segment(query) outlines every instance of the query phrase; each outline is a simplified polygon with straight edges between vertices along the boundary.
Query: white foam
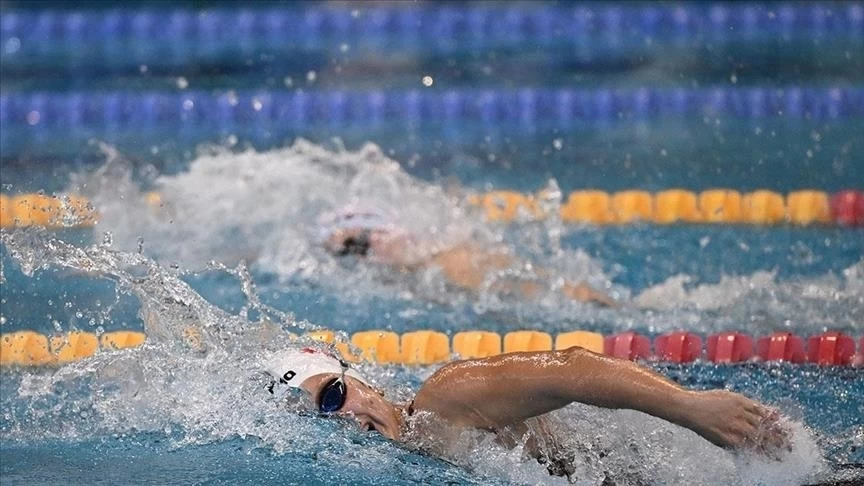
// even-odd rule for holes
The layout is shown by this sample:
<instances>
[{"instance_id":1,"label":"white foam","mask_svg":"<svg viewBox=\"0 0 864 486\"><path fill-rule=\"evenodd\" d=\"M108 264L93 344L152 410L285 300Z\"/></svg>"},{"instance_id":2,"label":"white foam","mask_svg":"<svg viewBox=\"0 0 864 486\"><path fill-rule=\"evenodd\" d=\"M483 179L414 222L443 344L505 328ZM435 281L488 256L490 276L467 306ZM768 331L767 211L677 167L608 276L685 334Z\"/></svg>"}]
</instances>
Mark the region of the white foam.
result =
<instances>
[{"instance_id":1,"label":"white foam","mask_svg":"<svg viewBox=\"0 0 864 486\"><path fill-rule=\"evenodd\" d=\"M178 447L227 440L236 437L247 438L277 453L313 454L352 461L352 469L388 472L395 468L393 456L402 453L398 445L379 439L357 443L362 433L337 421L327 421L297 413L308 409L308 403L295 396L285 401L270 400L259 368L263 354L287 342L285 331L301 325L290 316L265 307L254 294L254 286L242 267L234 272L262 314L281 323L281 327L252 322L216 309L171 271L138 254L123 253L98 245L80 249L54 240L13 238L4 233L0 235L13 258L23 258L36 268L56 264L108 277L142 301L149 340L143 347L111 353L101 353L91 359L66 366L55 373L23 376L13 400L23 400L27 409L14 411L3 437L22 440L38 432L40 437L77 440L102 435L131 435L150 431L171 436ZM714 446L692 432L637 412L604 410L582 405L573 405L553 414L554 429L566 449L573 451L574 478L585 484L600 484L604 477L643 480L650 484L739 484L757 480L769 484L797 483L818 472L822 466L821 451L805 427L793 423L793 450L778 462L768 462L753 456L737 456ZM525 457L523 449L500 446L489 433L464 430L443 455L480 475L521 483L560 483L564 480L548 476L545 467ZM409 383L422 381L433 371L430 367L396 372L391 368L366 367L361 371L372 380L385 385L390 396L403 399L411 394ZM203 347L187 343L184 331L193 324L200 333ZM4 409L16 410L9 397L4 396Z\"/></svg>"},{"instance_id":2,"label":"white foam","mask_svg":"<svg viewBox=\"0 0 864 486\"><path fill-rule=\"evenodd\" d=\"M713 332L721 330L740 329L757 335L787 328L795 332L820 332L827 329L861 329L864 324L864 277L864 259L842 271L839 276L830 273L820 276L779 280L774 272L759 271L749 275L737 276L722 276L720 282L689 285L695 279L687 275L676 275L640 293L632 300L640 307L657 311L646 314L649 327L658 332L681 329L697 332Z\"/></svg>"},{"instance_id":3,"label":"white foam","mask_svg":"<svg viewBox=\"0 0 864 486\"><path fill-rule=\"evenodd\" d=\"M320 257L309 248L317 240L319 216L349 204L388 209L399 208L393 219L396 224L410 231L424 229L434 237L458 238L461 232L470 231L470 225L460 221L461 211L440 188L411 177L394 161L386 157L377 146L369 144L356 151L330 150L300 139L290 147L261 153L251 150L237 153L221 148L205 148L183 173L158 176L151 185L161 195L161 207L149 207L144 203L142 191L131 182L131 165L109 147L105 148L108 163L96 173L77 177L70 186L91 197L101 216L99 230L112 232L117 248L134 250L140 238L144 239L147 253L179 262L189 268L201 267L212 259L224 262L240 260L256 261L269 270L288 277L297 273L308 274L320 265Z\"/></svg>"},{"instance_id":4,"label":"white foam","mask_svg":"<svg viewBox=\"0 0 864 486\"><path fill-rule=\"evenodd\" d=\"M544 417L562 454L571 454L568 464L573 470L569 480L575 484L598 485L609 479L616 484L701 484L705 485L754 484L765 485L800 484L825 472L825 463L813 435L799 422L789 422L792 432L792 450L777 460L764 458L753 453L736 453L718 448L691 431L635 411L611 411L585 405L575 404ZM526 451L524 437L514 448L502 446L494 434L473 430L463 430L442 444L438 439L411 436L421 445L441 452L448 459L473 471L521 484L567 484L567 478L550 476L545 466L532 459ZM441 424L435 420L435 430L441 430Z\"/></svg>"},{"instance_id":5,"label":"white foam","mask_svg":"<svg viewBox=\"0 0 864 486\"><path fill-rule=\"evenodd\" d=\"M206 268L211 260L230 264L245 259L256 272L277 275L281 283L301 281L323 286L346 303L364 303L374 296L415 303L408 312L423 312L423 302L447 302L455 307L471 304L475 313L498 317L504 327L534 327L541 322L550 332L572 328L573 319L582 327L620 330L634 328L656 332L683 329L704 333L737 328L759 335L780 329L809 333L829 329L861 330L864 322L864 259L838 274L779 279L775 271L757 271L751 274L720 276L719 282L703 282L695 275L677 274L631 298L629 290L613 283L614 272L638 271L600 260L579 249L561 249L562 224L557 217L537 223L522 223L510 234L501 226L484 224L478 212L462 203L469 192L457 188L444 188L413 177L372 143L352 152L343 148L330 149L300 139L290 147L261 153L253 150L235 152L219 147L203 148L184 173L156 176L151 185L162 195L162 205L153 209L143 202L142 190L131 179L131 165L111 147L103 146L108 162L94 174L76 176L70 187L90 195L102 216L97 232L111 231L115 248L137 250L143 240L144 253L187 269ZM624 304L624 309L612 312L572 303L553 290L532 301L512 299L490 291L471 296L452 292L443 276L433 269L410 277L371 265L347 265L325 253L318 243L320 215L347 205L382 208L395 225L428 236L433 245L451 246L470 238L489 245L502 241L532 264L507 270L507 279L541 279L555 289L567 281L586 281ZM553 179L538 200L554 214L561 201L561 192ZM537 277L538 269L551 273L551 277ZM713 244L705 236L703 246Z\"/></svg>"},{"instance_id":6,"label":"white foam","mask_svg":"<svg viewBox=\"0 0 864 486\"><path fill-rule=\"evenodd\" d=\"M289 147L261 153L251 150L236 153L223 148L204 148L185 171L178 174L157 176L151 187L161 195L161 205L152 208L145 203L143 191L132 182L132 165L110 147L103 146L107 163L93 174L79 174L71 183L70 190L88 195L101 213L97 233L110 232L114 248L134 251L143 245L143 253L186 269L202 269L214 260L232 265L241 259L250 263L256 271L277 275L281 282L301 280L329 287L336 294L355 302L370 295L396 297L404 290L420 293L421 300L446 301L462 298L446 290L446 281L433 270L413 277L400 278L392 272L372 265L348 266L327 254L320 245L320 217L343 206L370 207L386 212L388 222L410 234L422 235L422 251L451 247L468 240L483 245L501 244L503 227L485 225L478 210L463 203L469 193L453 187L446 189L411 176L395 161L385 156L377 146L369 144L355 151L332 150L301 140ZM554 218L539 224L523 228L516 245L535 257L547 251L553 252L539 263L557 279L587 280L597 288L611 289L611 283L600 262L581 251L560 250L561 223ZM511 270L517 278L530 277L537 270L517 267ZM560 189L557 198L543 198L544 205L560 205ZM559 300L553 298L544 307L553 309ZM618 292L618 298L626 297L626 292Z\"/></svg>"}]
</instances>

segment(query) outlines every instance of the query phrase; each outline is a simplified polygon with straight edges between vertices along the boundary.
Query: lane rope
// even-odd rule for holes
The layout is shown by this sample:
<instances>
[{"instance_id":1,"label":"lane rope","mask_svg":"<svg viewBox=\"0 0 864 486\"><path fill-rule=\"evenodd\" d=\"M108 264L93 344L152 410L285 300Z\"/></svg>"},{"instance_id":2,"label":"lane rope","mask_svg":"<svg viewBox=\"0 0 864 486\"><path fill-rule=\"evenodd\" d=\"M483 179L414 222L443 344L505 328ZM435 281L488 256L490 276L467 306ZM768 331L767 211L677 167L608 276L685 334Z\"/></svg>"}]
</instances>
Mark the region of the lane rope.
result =
<instances>
[{"instance_id":1,"label":"lane rope","mask_svg":"<svg viewBox=\"0 0 864 486\"><path fill-rule=\"evenodd\" d=\"M429 365L461 358L481 358L510 352L559 350L578 346L594 352L624 359L682 363L701 361L722 364L775 361L832 366L864 366L864 336L860 337L857 354L855 339L840 332L830 331L810 336L806 340L790 332L780 331L756 338L742 332L730 331L712 334L705 337L686 331L677 331L659 335L652 340L646 336L630 331L605 336L599 333L579 330L559 333L554 337L546 332L531 330L514 331L503 334L491 331L473 330L460 331L450 335L435 330L417 330L400 334L383 330L356 331L349 339L347 334L330 330L317 330L300 336L292 335L292 339L310 339L333 345L348 360L358 362L363 360L380 364ZM90 357L99 352L135 347L145 344L146 336L143 332L123 330L97 334L79 331L48 335L32 331L24 330L0 335L0 366L56 366ZM185 343L193 349L201 349L201 335L195 327L189 327L184 332Z\"/></svg>"},{"instance_id":2,"label":"lane rope","mask_svg":"<svg viewBox=\"0 0 864 486\"><path fill-rule=\"evenodd\" d=\"M647 36L660 43L669 39L681 42L706 37L718 43L781 35L790 39L836 36L860 37L864 26L864 6L857 2L830 4L807 2L784 2L764 6L742 3L620 5L616 3L543 5L468 5L457 8L448 5L382 6L367 8L309 5L299 8L218 7L203 9L179 8L148 8L92 10L52 9L7 9L0 23L0 40L17 39L26 58L49 59L58 46L74 46L90 58L104 59L110 65L145 62L172 66L194 57L217 55L221 52L260 48L293 45L308 49L323 43L328 51L347 38L357 40L355 50L409 48L459 53L466 45L453 39L469 40L472 47L489 48L521 44L578 46L582 56L598 57L609 50L603 47L642 44ZM158 47L123 49L110 46L154 46Z\"/></svg>"},{"instance_id":3,"label":"lane rope","mask_svg":"<svg viewBox=\"0 0 864 486\"><path fill-rule=\"evenodd\" d=\"M654 193L638 190L626 190L613 193L596 190L572 191L561 203L557 216L565 223L602 225L642 223L669 224L677 223L774 225L787 223L797 225L834 225L848 227L864 227L864 191L849 189L832 194L816 190L793 191L785 195L767 190L759 190L743 194L731 189L710 189L698 193L681 189L672 189ZM0 194L0 228L36 226L52 228L77 227L92 227L98 223L98 210L86 198L76 195L47 195L40 192L14 195ZM467 203L477 208L490 222L525 222L546 218L555 208L543 191L537 194L501 190L472 195L467 198ZM167 204L158 192L144 193L142 204L150 206L158 214Z\"/></svg>"},{"instance_id":4,"label":"lane rope","mask_svg":"<svg viewBox=\"0 0 864 486\"><path fill-rule=\"evenodd\" d=\"M586 122L593 123L689 116L711 119L724 116L756 120L770 118L801 120L828 120L864 117L864 86L817 87L786 86L780 87L737 87L715 86L703 88L545 88L491 89L473 88L405 90L327 90L323 91L233 90L218 92L187 89L175 92L158 91L54 92L0 93L0 122L4 127L32 131L61 128L91 129L95 127L128 128L137 130L176 125L234 131L253 123L276 124L282 127L308 128L309 124L327 123L375 125L405 122L412 126L476 124L497 127L506 122L529 128L547 122L564 127Z\"/></svg>"}]
</instances>

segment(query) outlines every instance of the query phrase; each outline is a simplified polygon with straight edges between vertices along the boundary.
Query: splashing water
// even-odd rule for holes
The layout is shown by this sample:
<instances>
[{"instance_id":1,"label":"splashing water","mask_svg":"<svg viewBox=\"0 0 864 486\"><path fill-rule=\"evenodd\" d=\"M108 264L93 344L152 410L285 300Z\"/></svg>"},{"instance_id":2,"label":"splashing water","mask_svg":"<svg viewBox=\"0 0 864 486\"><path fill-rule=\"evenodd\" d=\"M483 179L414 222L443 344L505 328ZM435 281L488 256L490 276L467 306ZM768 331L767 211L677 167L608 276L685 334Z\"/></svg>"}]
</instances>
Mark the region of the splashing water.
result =
<instances>
[{"instance_id":1,"label":"splashing water","mask_svg":"<svg viewBox=\"0 0 864 486\"><path fill-rule=\"evenodd\" d=\"M732 329L744 329L755 335L764 335L783 329L799 332L815 333L831 329L855 333L861 330L864 317L864 259L843 271L840 276L831 275L783 282L778 281L776 273L760 271L748 276L723 276L718 284L698 284L689 289L684 287L694 279L686 275L677 275L658 285L646 290L634 298L634 302L643 308L659 311L651 320L653 329L659 331L673 330L677 328L716 331Z\"/></svg>"},{"instance_id":2,"label":"splashing water","mask_svg":"<svg viewBox=\"0 0 864 486\"><path fill-rule=\"evenodd\" d=\"M354 152L342 150L334 151L300 140L288 148L261 153L250 150L239 153L216 147L205 148L184 174L157 176L152 186L161 195L158 207L145 205L142 191L131 181L132 167L112 147L103 147L108 162L93 174L80 174L72 180L71 187L85 192L100 210L102 228L110 229L119 248L130 249L140 236L155 255L178 261L192 268L201 266L211 259L226 261L242 259L256 261L285 277L314 274L320 269L319 258L312 249L319 232L318 218L324 213L353 203L393 213L396 224L409 231L434 229L430 234L455 239L463 238L480 227L472 227L457 204L438 187L412 178L371 143Z\"/></svg>"},{"instance_id":3,"label":"splashing water","mask_svg":"<svg viewBox=\"0 0 864 486\"><path fill-rule=\"evenodd\" d=\"M186 268L200 269L211 260L234 262L242 260L253 262L256 270L278 275L283 283L296 278L345 290L360 285L380 294L393 294L392 285L381 285L381 272L375 269L346 268L320 248L321 218L323 214L351 205L386 214L393 224L408 234L422 235L424 247L440 249L456 246L468 240L491 246L504 238L500 231L483 224L477 209L462 204L468 193L452 187L447 190L408 175L398 163L386 157L376 145L368 144L356 151L332 150L301 140L287 148L261 153L250 150L238 154L222 148L206 147L183 174L158 176L151 184L159 197L148 205L141 189L132 180L132 164L110 147L103 146L107 164L93 173L75 175L69 189L86 194L100 210L99 232L111 232L115 247L131 251L145 241L145 251L157 259L177 263ZM561 224L550 219L523 241L530 252L541 253L540 247L560 248ZM571 266L567 268L585 273L561 275L576 280L591 279L609 287L609 281L596 266ZM560 192L553 180L544 192L544 205L560 206ZM433 273L419 280L435 280ZM429 283L429 288L442 287L440 283Z\"/></svg>"},{"instance_id":4,"label":"splashing water","mask_svg":"<svg viewBox=\"0 0 864 486\"><path fill-rule=\"evenodd\" d=\"M120 290L138 298L148 340L141 348L102 353L51 373L23 373L14 380L3 380L3 437L23 441L35 436L75 441L101 436L136 437L142 433L162 434L170 438L177 449L241 438L280 455L312 455L323 461L359 463L361 469L387 475L406 467L400 459L406 452L397 445L335 422L299 413L307 406L301 401L277 402L263 393L259 364L264 353L287 346L288 331L312 327L261 303L246 267L213 266L237 276L248 299L248 309L261 317L256 322L222 311L205 300L181 279L179 271L165 268L141 254L120 252L102 245L78 247L31 232L0 233L8 253L28 275L45 266L60 266L113 280ZM599 484L606 476L650 482L721 484L755 481L760 484L783 484L798 481L821 470L821 454L807 429L795 424L794 451L780 463L769 463L719 450L688 431L635 412L602 410L576 404L551 415L557 437L572 454L573 479L581 484ZM522 443L513 448L500 446L491 434L467 430L442 455L477 476L520 483L556 483L564 480L548 476L545 467L524 457ZM385 389L392 400L404 400L431 369L366 368L363 373ZM189 341L190 326L196 330L198 339ZM420 437L409 448L424 446Z\"/></svg>"},{"instance_id":5,"label":"splashing water","mask_svg":"<svg viewBox=\"0 0 864 486\"><path fill-rule=\"evenodd\" d=\"M110 146L102 146L107 163L94 173L74 176L69 189L86 193L100 210L101 219L96 231L110 233L116 248L132 251L139 248L157 260L189 269L210 268L210 261L248 262L254 275L275 275L278 281L269 290L277 290L286 283L325 288L351 311L344 316L328 315L326 321L341 323L364 311L363 302L385 298L408 317L392 329L410 328L419 316L428 315L427 302L451 308L444 322L494 321L502 330L538 328L551 332L585 328L609 333L629 328L654 333L683 329L704 333L743 328L757 334L783 329L808 335L829 328L857 334L864 320L864 259L837 272L809 277L779 278L776 270L758 270L749 274L721 274L712 282L702 282L703 275L676 273L646 288L631 290L615 282L617 276L638 274L650 258L665 259L662 252L627 266L580 248L580 242L600 230L565 226L554 216L535 223L521 223L516 230L484 224L478 210L462 203L469 193L457 187L442 187L414 178L371 143L357 150L330 149L301 140L289 147L261 153L249 150L238 153L219 147L205 147L184 173L154 177L151 184L160 197L148 204L140 186L133 181L131 164ZM386 212L395 224L444 247L469 240L491 245L505 244L527 263L507 270L506 278L536 280L540 269L552 274L550 288L558 288L564 280L585 282L624 303L624 309L613 311L576 304L557 292L545 292L536 299L514 299L483 290L477 295L455 292L433 267L413 275L402 275L374 265L352 265L334 258L320 248L321 215L349 204ZM558 214L563 195L555 180L538 192L538 204L549 214ZM646 237L636 233L625 241L604 241L605 246L623 246L615 258L623 258ZM699 247L720 248L721 242L702 236ZM378 320L371 309L366 321Z\"/></svg>"}]
</instances>

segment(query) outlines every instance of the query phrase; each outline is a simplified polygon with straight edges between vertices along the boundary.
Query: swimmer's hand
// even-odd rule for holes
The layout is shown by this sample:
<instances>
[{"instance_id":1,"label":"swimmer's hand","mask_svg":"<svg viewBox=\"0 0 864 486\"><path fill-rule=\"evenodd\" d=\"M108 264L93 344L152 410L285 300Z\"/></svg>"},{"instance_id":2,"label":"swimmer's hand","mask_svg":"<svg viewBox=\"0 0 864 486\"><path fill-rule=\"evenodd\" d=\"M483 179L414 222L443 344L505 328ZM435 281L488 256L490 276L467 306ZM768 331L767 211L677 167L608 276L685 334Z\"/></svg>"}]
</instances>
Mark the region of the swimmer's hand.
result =
<instances>
[{"instance_id":1,"label":"swimmer's hand","mask_svg":"<svg viewBox=\"0 0 864 486\"><path fill-rule=\"evenodd\" d=\"M723 448L754 451L761 455L778 460L782 457L782 452L791 450L790 429L782 423L778 412L736 393L722 390L712 390L692 393L684 425L711 442Z\"/></svg>"}]
</instances>

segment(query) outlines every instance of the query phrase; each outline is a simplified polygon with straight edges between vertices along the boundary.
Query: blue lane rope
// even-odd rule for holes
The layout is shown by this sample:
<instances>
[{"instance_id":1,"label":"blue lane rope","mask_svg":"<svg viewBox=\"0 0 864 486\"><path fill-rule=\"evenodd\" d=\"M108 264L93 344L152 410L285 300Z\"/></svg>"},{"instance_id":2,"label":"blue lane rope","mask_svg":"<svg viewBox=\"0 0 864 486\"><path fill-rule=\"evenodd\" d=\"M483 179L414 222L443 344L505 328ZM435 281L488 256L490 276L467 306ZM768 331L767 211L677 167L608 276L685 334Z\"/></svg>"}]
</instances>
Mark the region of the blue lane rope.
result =
<instances>
[{"instance_id":1,"label":"blue lane rope","mask_svg":"<svg viewBox=\"0 0 864 486\"><path fill-rule=\"evenodd\" d=\"M72 49L76 58L101 58L116 63L161 62L216 54L227 49L251 52L261 48L294 48L337 47L350 41L362 48L381 50L421 48L452 52L459 50L524 45L546 46L563 43L579 50L597 48L594 54L601 55L608 46L651 40L709 38L714 40L740 41L767 35L804 39L827 36L864 37L864 2L828 4L788 2L766 5L744 4L622 5L601 3L550 5L476 5L455 7L447 5L352 7L332 7L310 4L302 7L183 9L157 8L97 10L5 10L0 18L0 52L5 62L32 64L39 58L58 60L51 53Z\"/></svg>"},{"instance_id":2,"label":"blue lane rope","mask_svg":"<svg viewBox=\"0 0 864 486\"><path fill-rule=\"evenodd\" d=\"M732 37L769 31L805 36L815 33L861 35L864 28L864 5L860 2L832 4L786 2L766 5L747 4L621 5L605 3L591 3L579 5L515 5L425 6L333 7L310 5L303 8L216 8L203 10L151 8L96 11L68 10L8 10L0 23L0 36L50 43L65 40L88 40L105 42L119 38L146 36L149 42L157 34L165 42L194 39L234 41L241 38L277 37L287 41L348 35L373 38L394 35L403 37L435 35L448 37L453 35L472 37L479 41L512 39L514 35L525 35L540 39L551 39L558 36L576 36L604 31L621 35L635 31L640 35L714 33Z\"/></svg>"},{"instance_id":3,"label":"blue lane rope","mask_svg":"<svg viewBox=\"0 0 864 486\"><path fill-rule=\"evenodd\" d=\"M738 88L719 87L700 89L542 89L494 90L461 89L455 90L359 91L333 90L324 91L232 92L213 93L209 91L137 92L0 93L0 122L4 126L71 127L127 126L141 128L180 124L189 126L216 125L226 128L253 123L275 123L292 126L321 122L344 124L358 123L401 122L417 125L440 123L457 124L466 122L493 125L506 121L528 124L548 122L569 123L689 116L711 117L726 116L748 119L776 117L819 120L864 117L864 87L806 88L792 86L783 88L742 87Z\"/></svg>"}]
</instances>

